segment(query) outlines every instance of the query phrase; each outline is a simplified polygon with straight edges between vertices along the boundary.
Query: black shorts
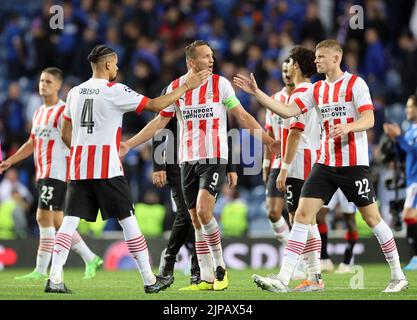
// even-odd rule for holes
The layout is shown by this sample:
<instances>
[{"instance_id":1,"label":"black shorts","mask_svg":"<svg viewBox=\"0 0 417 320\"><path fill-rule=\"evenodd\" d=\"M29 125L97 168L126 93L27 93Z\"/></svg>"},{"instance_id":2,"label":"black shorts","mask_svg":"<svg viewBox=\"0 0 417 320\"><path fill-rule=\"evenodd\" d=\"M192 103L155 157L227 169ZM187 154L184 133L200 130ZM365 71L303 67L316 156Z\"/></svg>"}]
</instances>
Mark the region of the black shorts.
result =
<instances>
[{"instance_id":1,"label":"black shorts","mask_svg":"<svg viewBox=\"0 0 417 320\"><path fill-rule=\"evenodd\" d=\"M186 162L181 165L181 179L183 192L186 204L188 209L192 209L196 207L198 193L200 189L205 189L216 199L217 197L226 175L226 170L227 164L205 164L197 162Z\"/></svg>"},{"instance_id":2,"label":"black shorts","mask_svg":"<svg viewBox=\"0 0 417 320\"><path fill-rule=\"evenodd\" d=\"M39 194L38 203L38 208L43 210L54 211L62 211L64 207L65 197L67 187L67 183L61 180L48 178L49 179L42 179L38 180L37 185Z\"/></svg>"},{"instance_id":3,"label":"black shorts","mask_svg":"<svg viewBox=\"0 0 417 320\"><path fill-rule=\"evenodd\" d=\"M300 179L292 178L287 178L286 183L286 200L287 208L288 212L295 212L298 206L301 193L303 186L305 181Z\"/></svg>"},{"instance_id":4,"label":"black shorts","mask_svg":"<svg viewBox=\"0 0 417 320\"><path fill-rule=\"evenodd\" d=\"M70 216L74 216L82 218L88 221L96 221L98 210L100 210L103 220L110 218L116 218L120 220L135 214L130 191L126 178L123 175L108 179L103 179L73 180L68 183L68 187L65 210L65 215Z\"/></svg>"},{"instance_id":5,"label":"black shorts","mask_svg":"<svg viewBox=\"0 0 417 320\"><path fill-rule=\"evenodd\" d=\"M277 189L276 185L276 181L280 171L279 169L271 169L270 173L269 174L268 180L266 188L266 197L273 197L284 198L284 193Z\"/></svg>"},{"instance_id":6,"label":"black shorts","mask_svg":"<svg viewBox=\"0 0 417 320\"><path fill-rule=\"evenodd\" d=\"M340 188L349 202L353 202L358 207L364 207L373 203L376 201L375 192L373 185L370 178L369 167L365 166L337 167L332 167L315 163L306 181L302 191L301 197L312 198L321 198L326 205L330 200L338 188Z\"/></svg>"}]
</instances>

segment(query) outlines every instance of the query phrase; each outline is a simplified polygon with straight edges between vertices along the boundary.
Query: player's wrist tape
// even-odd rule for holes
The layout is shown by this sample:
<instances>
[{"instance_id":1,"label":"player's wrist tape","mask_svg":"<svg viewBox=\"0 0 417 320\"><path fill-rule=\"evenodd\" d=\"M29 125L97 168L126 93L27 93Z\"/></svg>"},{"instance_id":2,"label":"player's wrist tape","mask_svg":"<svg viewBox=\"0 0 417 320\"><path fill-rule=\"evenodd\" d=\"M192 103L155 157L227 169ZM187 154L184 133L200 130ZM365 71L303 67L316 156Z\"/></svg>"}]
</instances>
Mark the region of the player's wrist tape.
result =
<instances>
[{"instance_id":1,"label":"player's wrist tape","mask_svg":"<svg viewBox=\"0 0 417 320\"><path fill-rule=\"evenodd\" d=\"M292 165L284 162L282 162L281 167L281 169L285 170L289 170L289 169L291 166Z\"/></svg>"},{"instance_id":2,"label":"player's wrist tape","mask_svg":"<svg viewBox=\"0 0 417 320\"><path fill-rule=\"evenodd\" d=\"M270 165L270 160L268 159L264 159L263 162L262 166L265 167L269 167Z\"/></svg>"}]
</instances>

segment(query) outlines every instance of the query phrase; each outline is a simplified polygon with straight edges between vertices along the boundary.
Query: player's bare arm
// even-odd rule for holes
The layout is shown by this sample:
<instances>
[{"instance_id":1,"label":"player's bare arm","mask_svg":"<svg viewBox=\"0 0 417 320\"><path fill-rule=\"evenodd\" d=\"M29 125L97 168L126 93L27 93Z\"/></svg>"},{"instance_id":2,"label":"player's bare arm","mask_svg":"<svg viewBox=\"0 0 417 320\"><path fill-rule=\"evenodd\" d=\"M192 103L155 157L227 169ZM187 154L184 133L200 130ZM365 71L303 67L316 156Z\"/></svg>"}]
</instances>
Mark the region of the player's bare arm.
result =
<instances>
[{"instance_id":1,"label":"player's bare arm","mask_svg":"<svg viewBox=\"0 0 417 320\"><path fill-rule=\"evenodd\" d=\"M71 121L65 120L63 120L62 123L61 133L61 137L65 145L69 148L71 148L72 130L72 125Z\"/></svg>"},{"instance_id":2,"label":"player's bare arm","mask_svg":"<svg viewBox=\"0 0 417 320\"><path fill-rule=\"evenodd\" d=\"M171 118L165 117L158 115L144 127L141 131L131 138L125 142L121 142L120 149L120 156L124 156L132 148L134 148L143 143L147 141L153 137L157 131L163 128L167 125Z\"/></svg>"},{"instance_id":3,"label":"player's bare arm","mask_svg":"<svg viewBox=\"0 0 417 320\"><path fill-rule=\"evenodd\" d=\"M18 150L17 152L12 155L12 156L5 160L0 163L0 174L1 174L6 170L15 164L21 161L26 158L32 154L34 149L33 141L30 137Z\"/></svg>"},{"instance_id":4,"label":"player's bare arm","mask_svg":"<svg viewBox=\"0 0 417 320\"><path fill-rule=\"evenodd\" d=\"M262 170L262 175L263 181L266 185L267 184L270 171L270 165L271 153L269 149L270 148L264 148L264 152ZM275 141L274 133L272 131L268 131L267 134L272 137Z\"/></svg>"},{"instance_id":5,"label":"player's bare arm","mask_svg":"<svg viewBox=\"0 0 417 320\"><path fill-rule=\"evenodd\" d=\"M278 101L272 98L258 88L256 81L252 73L251 72L250 79L243 75L239 74L233 79L234 84L241 89L250 94L254 96L257 100L261 104L268 109L284 118L289 118L301 114L301 110L294 102L290 105L285 104Z\"/></svg>"},{"instance_id":6,"label":"player's bare arm","mask_svg":"<svg viewBox=\"0 0 417 320\"><path fill-rule=\"evenodd\" d=\"M166 95L162 95L158 97L153 99L149 99L145 106L145 110L156 112L161 111L178 100L187 91L191 89L195 89L207 81L208 77L212 74L210 70L204 70L197 72L193 72L191 69L187 75L186 81L180 86L176 89Z\"/></svg>"},{"instance_id":7,"label":"player's bare arm","mask_svg":"<svg viewBox=\"0 0 417 320\"><path fill-rule=\"evenodd\" d=\"M301 138L302 134L302 130L296 128L292 128L289 133L287 138L285 150L285 155L282 161L283 163L290 164L292 163L296 155L298 148L299 142ZM288 176L288 170L281 167L280 172L277 178L276 185L280 191L285 192L286 190L286 180Z\"/></svg>"},{"instance_id":8,"label":"player's bare arm","mask_svg":"<svg viewBox=\"0 0 417 320\"><path fill-rule=\"evenodd\" d=\"M279 153L280 144L276 141L264 131L260 125L242 106L243 105L238 104L237 106L233 108L229 111L236 119L239 123L242 128L251 130L251 134L254 135L255 130L260 130L262 133L262 143L268 146L272 153Z\"/></svg>"},{"instance_id":9,"label":"player's bare arm","mask_svg":"<svg viewBox=\"0 0 417 320\"><path fill-rule=\"evenodd\" d=\"M340 137L346 135L350 132L356 132L365 131L373 127L374 125L374 115L373 110L366 110L361 113L359 119L353 122L345 124L338 124L334 126L334 129L332 137L335 138Z\"/></svg>"}]
</instances>

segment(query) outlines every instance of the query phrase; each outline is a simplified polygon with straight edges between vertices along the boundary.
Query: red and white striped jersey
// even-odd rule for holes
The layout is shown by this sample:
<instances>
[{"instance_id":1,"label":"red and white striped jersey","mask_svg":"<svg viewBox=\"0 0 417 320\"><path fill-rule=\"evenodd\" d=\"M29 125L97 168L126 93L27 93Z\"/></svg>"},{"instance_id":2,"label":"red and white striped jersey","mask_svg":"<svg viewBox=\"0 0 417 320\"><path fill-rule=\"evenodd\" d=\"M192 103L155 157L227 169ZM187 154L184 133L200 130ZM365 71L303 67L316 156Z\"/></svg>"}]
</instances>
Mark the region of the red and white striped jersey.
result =
<instances>
[{"instance_id":1,"label":"red and white striped jersey","mask_svg":"<svg viewBox=\"0 0 417 320\"><path fill-rule=\"evenodd\" d=\"M302 130L302 134L300 139L295 157L292 162L288 173L288 177L306 180L313 166L317 159L320 149L320 136L321 132L320 125L320 120L316 110L311 108L307 113L284 120L284 126L288 131L294 128ZM299 84L292 92L287 100L287 104L291 104L294 100L309 89L313 84L304 82Z\"/></svg>"},{"instance_id":2,"label":"red and white striped jersey","mask_svg":"<svg viewBox=\"0 0 417 320\"><path fill-rule=\"evenodd\" d=\"M281 140L281 129L284 119L278 115L267 109L266 114L265 129L273 133L275 140ZM271 97L276 100L285 103L288 98L288 91L285 86L278 92L272 95ZM271 163L270 168L275 169L279 168L281 164L281 157L271 153Z\"/></svg>"},{"instance_id":3,"label":"red and white striped jersey","mask_svg":"<svg viewBox=\"0 0 417 320\"><path fill-rule=\"evenodd\" d=\"M135 111L139 114L143 109L148 98L134 91L122 84L110 82L104 79L91 78L87 81L71 89L68 94L66 107L63 116L65 120L72 122L72 137L70 155L70 180L99 179L109 179L124 174L119 155L119 151L123 114L130 111Z\"/></svg>"},{"instance_id":4,"label":"red and white striped jersey","mask_svg":"<svg viewBox=\"0 0 417 320\"><path fill-rule=\"evenodd\" d=\"M44 105L40 106L34 113L32 122L31 137L34 147L34 157L36 176L36 180L50 178L60 180L65 182L67 179L67 166L69 159L69 150L63 142L61 136L60 132L62 115L65 107L65 101L59 100L57 104L47 107Z\"/></svg>"},{"instance_id":5,"label":"red and white striped jersey","mask_svg":"<svg viewBox=\"0 0 417 320\"><path fill-rule=\"evenodd\" d=\"M351 132L347 135L335 139L330 136L332 134L334 125L350 123L359 119L361 112L374 109L368 87L363 79L355 75L345 72L341 78L331 83L324 80L317 82L308 90L293 101L300 107L303 113L310 109L316 107L322 122L323 132L321 142L321 147L320 156L317 162L325 165L338 167L362 165L369 166L367 136L366 131L356 132Z\"/></svg>"},{"instance_id":6,"label":"red and white striped jersey","mask_svg":"<svg viewBox=\"0 0 417 320\"><path fill-rule=\"evenodd\" d=\"M165 117L172 117L176 114L178 120L180 125L179 146L179 162L196 161L202 159L216 158L228 160L227 125L227 109L223 102L231 97L236 96L231 84L226 78L213 74L206 83L192 90L188 90L181 98L172 105L164 109L160 114ZM170 84L167 89L167 94L185 82L186 76L181 76Z\"/></svg>"}]
</instances>

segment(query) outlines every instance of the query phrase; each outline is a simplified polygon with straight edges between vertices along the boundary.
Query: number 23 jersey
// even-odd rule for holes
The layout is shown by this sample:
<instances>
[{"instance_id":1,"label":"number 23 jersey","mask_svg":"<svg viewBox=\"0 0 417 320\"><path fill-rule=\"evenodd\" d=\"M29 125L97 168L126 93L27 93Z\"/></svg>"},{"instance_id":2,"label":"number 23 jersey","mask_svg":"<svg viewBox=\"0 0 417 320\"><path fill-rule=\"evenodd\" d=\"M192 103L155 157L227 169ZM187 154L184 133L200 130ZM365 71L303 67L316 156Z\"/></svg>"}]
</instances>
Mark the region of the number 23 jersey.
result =
<instances>
[{"instance_id":1,"label":"number 23 jersey","mask_svg":"<svg viewBox=\"0 0 417 320\"><path fill-rule=\"evenodd\" d=\"M89 80L71 89L68 94L66 107L63 116L63 120L72 122L72 136L70 154L70 180L99 179L108 179L124 175L119 153L123 113L134 111L140 115L146 104L148 98L119 83L110 82L105 79L90 78Z\"/></svg>"}]
</instances>

